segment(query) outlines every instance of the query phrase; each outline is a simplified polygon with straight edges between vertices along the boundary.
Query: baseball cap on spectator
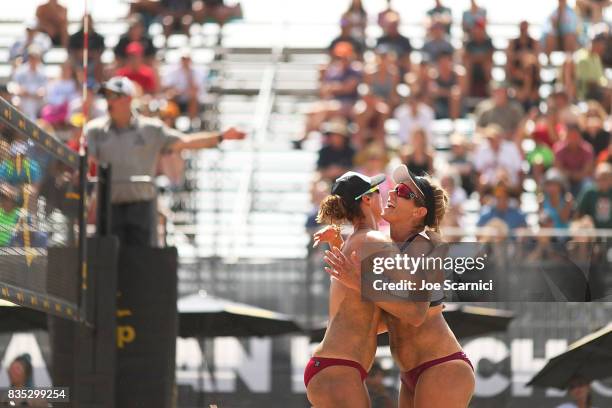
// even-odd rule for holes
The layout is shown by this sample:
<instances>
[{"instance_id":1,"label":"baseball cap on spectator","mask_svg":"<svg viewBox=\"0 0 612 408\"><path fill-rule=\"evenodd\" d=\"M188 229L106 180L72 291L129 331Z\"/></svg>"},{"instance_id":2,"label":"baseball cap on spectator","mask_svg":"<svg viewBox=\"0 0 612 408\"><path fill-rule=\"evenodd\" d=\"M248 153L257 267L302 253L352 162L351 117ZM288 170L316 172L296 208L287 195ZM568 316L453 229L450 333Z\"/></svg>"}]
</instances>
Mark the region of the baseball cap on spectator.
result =
<instances>
[{"instance_id":1,"label":"baseball cap on spectator","mask_svg":"<svg viewBox=\"0 0 612 408\"><path fill-rule=\"evenodd\" d=\"M126 54L129 55L140 56L144 55L144 48L141 43L137 41L132 41L134 42L130 42L126 48Z\"/></svg>"},{"instance_id":2,"label":"baseball cap on spectator","mask_svg":"<svg viewBox=\"0 0 612 408\"><path fill-rule=\"evenodd\" d=\"M354 50L352 44L346 41L341 41L336 44L333 49L332 53L335 57L342 58L346 58L354 56Z\"/></svg>"},{"instance_id":3,"label":"baseball cap on spectator","mask_svg":"<svg viewBox=\"0 0 612 408\"><path fill-rule=\"evenodd\" d=\"M556 183L561 186L563 190L567 190L567 187L566 180L561 171L555 168L551 168L545 172L544 184L555 183Z\"/></svg>"},{"instance_id":4,"label":"baseball cap on spectator","mask_svg":"<svg viewBox=\"0 0 612 408\"><path fill-rule=\"evenodd\" d=\"M40 57L42 54L42 50L40 46L36 44L30 44L27 49L28 56L29 55L31 56L35 55Z\"/></svg>"},{"instance_id":5,"label":"baseball cap on spectator","mask_svg":"<svg viewBox=\"0 0 612 408\"><path fill-rule=\"evenodd\" d=\"M186 47L181 47L183 48L179 49L178 56L179 54L180 59L191 59L192 50L190 48Z\"/></svg>"},{"instance_id":6,"label":"baseball cap on spectator","mask_svg":"<svg viewBox=\"0 0 612 408\"><path fill-rule=\"evenodd\" d=\"M30 19L25 22L25 26L26 30L37 30L38 28L38 21L35 19Z\"/></svg>"},{"instance_id":7,"label":"baseball cap on spectator","mask_svg":"<svg viewBox=\"0 0 612 408\"><path fill-rule=\"evenodd\" d=\"M132 81L126 77L121 77L117 76L110 79L106 82L102 84L100 88L99 93L104 94L105 91L110 91L118 94L122 94L128 96L134 96L136 90L134 85Z\"/></svg>"}]
</instances>

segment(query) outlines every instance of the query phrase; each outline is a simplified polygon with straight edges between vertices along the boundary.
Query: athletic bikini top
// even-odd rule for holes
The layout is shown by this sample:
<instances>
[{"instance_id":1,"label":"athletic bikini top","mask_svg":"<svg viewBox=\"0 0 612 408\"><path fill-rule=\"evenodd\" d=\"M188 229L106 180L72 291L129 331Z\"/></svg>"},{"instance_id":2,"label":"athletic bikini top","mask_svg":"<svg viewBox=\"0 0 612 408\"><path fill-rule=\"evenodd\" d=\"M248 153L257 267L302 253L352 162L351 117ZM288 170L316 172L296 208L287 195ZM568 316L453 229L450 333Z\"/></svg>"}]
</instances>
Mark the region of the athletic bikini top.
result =
<instances>
[{"instance_id":1,"label":"athletic bikini top","mask_svg":"<svg viewBox=\"0 0 612 408\"><path fill-rule=\"evenodd\" d=\"M443 290L433 290L431 293L431 298L429 307L434 307L438 306L442 304L445 297ZM429 237L425 231L421 231L420 233L415 234L411 236L404 242L400 248L400 252L403 253L407 250L408 246L419 236L426 239L426 240L431 241L430 237Z\"/></svg>"}]
</instances>

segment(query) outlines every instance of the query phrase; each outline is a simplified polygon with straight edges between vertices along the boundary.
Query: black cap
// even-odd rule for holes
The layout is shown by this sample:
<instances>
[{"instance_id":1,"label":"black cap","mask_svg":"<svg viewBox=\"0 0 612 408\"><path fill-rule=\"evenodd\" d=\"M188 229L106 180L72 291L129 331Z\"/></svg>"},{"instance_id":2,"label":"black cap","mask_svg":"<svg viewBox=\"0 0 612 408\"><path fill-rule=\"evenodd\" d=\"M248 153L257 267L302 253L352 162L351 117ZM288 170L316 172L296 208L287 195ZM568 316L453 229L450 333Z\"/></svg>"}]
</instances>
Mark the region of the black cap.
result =
<instances>
[{"instance_id":1,"label":"black cap","mask_svg":"<svg viewBox=\"0 0 612 408\"><path fill-rule=\"evenodd\" d=\"M350 171L337 178L332 187L331 193L338 195L343 198L347 202L351 202L360 198L370 190L385 181L385 175L381 174L371 177L356 172Z\"/></svg>"}]
</instances>

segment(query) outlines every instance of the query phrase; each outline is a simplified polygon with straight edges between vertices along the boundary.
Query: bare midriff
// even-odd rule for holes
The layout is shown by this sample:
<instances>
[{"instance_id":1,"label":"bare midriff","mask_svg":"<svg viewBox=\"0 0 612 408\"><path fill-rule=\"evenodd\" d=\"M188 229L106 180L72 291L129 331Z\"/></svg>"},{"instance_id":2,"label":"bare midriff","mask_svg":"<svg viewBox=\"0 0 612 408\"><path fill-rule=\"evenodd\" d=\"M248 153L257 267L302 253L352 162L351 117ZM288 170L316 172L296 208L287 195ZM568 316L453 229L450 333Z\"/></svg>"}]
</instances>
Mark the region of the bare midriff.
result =
<instances>
[{"instance_id":1,"label":"bare midriff","mask_svg":"<svg viewBox=\"0 0 612 408\"><path fill-rule=\"evenodd\" d=\"M428 361L444 357L462 350L461 347L442 315L443 305L439 305L428 310L426 318L423 324L417 327L388 314L384 315L388 327L391 352L401 371L408 371L413 368Z\"/></svg>"}]
</instances>

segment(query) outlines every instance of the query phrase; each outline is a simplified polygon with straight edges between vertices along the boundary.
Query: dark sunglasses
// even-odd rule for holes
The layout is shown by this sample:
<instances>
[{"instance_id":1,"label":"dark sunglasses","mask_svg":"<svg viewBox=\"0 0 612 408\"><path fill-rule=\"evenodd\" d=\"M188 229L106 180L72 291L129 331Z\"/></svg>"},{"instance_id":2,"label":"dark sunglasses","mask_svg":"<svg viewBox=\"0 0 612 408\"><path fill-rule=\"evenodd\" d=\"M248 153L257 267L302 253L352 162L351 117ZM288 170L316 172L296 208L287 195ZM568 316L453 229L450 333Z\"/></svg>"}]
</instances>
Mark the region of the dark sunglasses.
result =
<instances>
[{"instance_id":1,"label":"dark sunglasses","mask_svg":"<svg viewBox=\"0 0 612 408\"><path fill-rule=\"evenodd\" d=\"M409 188L406 184L400 183L391 191L395 192L397 196L405 199L412 200L412 199L420 201L419 196Z\"/></svg>"},{"instance_id":2,"label":"dark sunglasses","mask_svg":"<svg viewBox=\"0 0 612 408\"><path fill-rule=\"evenodd\" d=\"M124 96L124 95L119 93L113 92L105 92L104 95L105 99L109 100L113 100L118 99Z\"/></svg>"}]
</instances>

